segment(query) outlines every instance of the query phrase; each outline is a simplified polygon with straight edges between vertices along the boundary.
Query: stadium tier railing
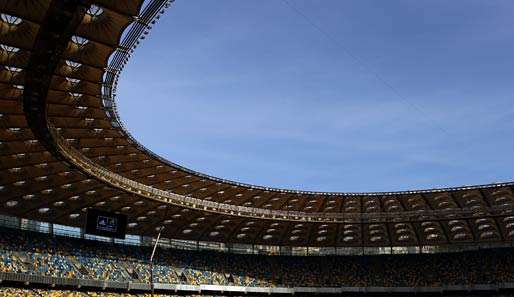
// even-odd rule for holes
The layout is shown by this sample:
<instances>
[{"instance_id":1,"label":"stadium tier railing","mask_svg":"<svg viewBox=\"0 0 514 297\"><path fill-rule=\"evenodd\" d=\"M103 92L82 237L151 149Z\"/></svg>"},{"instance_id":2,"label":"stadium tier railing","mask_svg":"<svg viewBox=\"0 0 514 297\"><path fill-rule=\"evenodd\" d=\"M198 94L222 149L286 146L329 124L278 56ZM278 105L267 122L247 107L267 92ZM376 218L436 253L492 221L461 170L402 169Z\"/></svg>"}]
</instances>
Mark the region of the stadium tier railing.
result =
<instances>
[{"instance_id":1,"label":"stadium tier railing","mask_svg":"<svg viewBox=\"0 0 514 297\"><path fill-rule=\"evenodd\" d=\"M470 286L458 285L434 287L256 287L234 286L212 285L191 285L158 283L154 283L154 288L158 291L188 294L189 293L232 293L278 295L313 294L326 294L363 293L429 293L440 294L446 292L496 292L502 290L509 290L514 289L514 283L490 284L478 284ZM17 273L0 272L0 285L7 283L15 283L26 286L37 285L45 285L54 288L66 287L67 288L73 287L78 289L85 288L107 290L105 289L128 291L150 291L150 283L119 282L72 278L66 278L42 276Z\"/></svg>"}]
</instances>

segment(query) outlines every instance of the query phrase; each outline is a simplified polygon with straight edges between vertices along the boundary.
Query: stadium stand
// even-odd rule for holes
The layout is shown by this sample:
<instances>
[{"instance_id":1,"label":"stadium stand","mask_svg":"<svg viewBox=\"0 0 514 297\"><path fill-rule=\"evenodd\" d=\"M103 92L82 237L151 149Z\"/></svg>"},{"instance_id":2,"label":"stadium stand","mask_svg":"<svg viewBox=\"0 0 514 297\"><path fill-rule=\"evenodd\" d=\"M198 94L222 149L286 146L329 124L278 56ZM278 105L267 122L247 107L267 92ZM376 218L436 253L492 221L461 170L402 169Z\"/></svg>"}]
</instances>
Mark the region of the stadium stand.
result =
<instances>
[{"instance_id":1,"label":"stadium stand","mask_svg":"<svg viewBox=\"0 0 514 297\"><path fill-rule=\"evenodd\" d=\"M154 267L154 281L160 283L203 285L228 285L266 287L284 286L289 287L364 287L368 286L389 287L434 287L455 285L497 284L514 282L514 248L505 248L455 253L405 255L300 257L296 256L237 255L228 253L188 251L169 249L159 249ZM150 248L121 245L88 240L53 237L33 232L22 232L11 229L1 228L0 233L1 252L0 271L55 277L105 280L119 282L150 282L148 256L151 252Z\"/></svg>"},{"instance_id":2,"label":"stadium stand","mask_svg":"<svg viewBox=\"0 0 514 297\"><path fill-rule=\"evenodd\" d=\"M117 114L115 94L120 74L133 52L174 0L101 0L79 1L57 0L1 0L0 6L0 215L14 218L15 225L21 228L23 220L78 229L84 227L86 211L92 208L128 216L127 233L147 240L162 231L162 239L212 244L258 246L298 249L355 249L364 251L361 256L279 256L180 250L160 247L152 264L148 260L152 247L126 245L6 228L0 228L0 296L147 296L154 288L161 294L211 295L231 289L233 294L271 295L276 294L302 296L319 294L367 296L371 294L430 294L462 297L480 295L508 297L514 289L514 249L512 245L514 241L514 182L451 188L376 193L314 192L272 188L246 184L214 177L179 166L151 152L131 136ZM468 252L392 255L366 255L366 249L404 249L409 253L449 247L472 247Z\"/></svg>"}]
</instances>

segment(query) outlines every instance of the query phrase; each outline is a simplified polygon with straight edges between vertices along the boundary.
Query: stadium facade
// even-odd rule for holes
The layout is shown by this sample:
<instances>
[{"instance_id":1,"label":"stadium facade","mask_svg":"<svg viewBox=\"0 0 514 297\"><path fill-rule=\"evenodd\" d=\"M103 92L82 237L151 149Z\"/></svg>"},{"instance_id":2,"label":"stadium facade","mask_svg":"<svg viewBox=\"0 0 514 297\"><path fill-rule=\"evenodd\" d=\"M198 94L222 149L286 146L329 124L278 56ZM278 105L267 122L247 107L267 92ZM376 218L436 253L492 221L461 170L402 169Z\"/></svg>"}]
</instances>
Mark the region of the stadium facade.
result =
<instances>
[{"instance_id":1,"label":"stadium facade","mask_svg":"<svg viewBox=\"0 0 514 297\"><path fill-rule=\"evenodd\" d=\"M116 110L116 89L120 73L136 49L172 2L168 0L132 0L128 1L102 0L1 0L0 8L0 213L20 227L24 220L83 228L87 210L91 208L127 215L129 234L153 237L161 230L164 238L191 243L220 243L228 245L282 247L278 250L293 250L300 247L337 254L347 249L376 251L382 249L420 252L424 250L453 248L460 249L511 246L514 238L514 211L513 182L452 188L391 192L356 193L297 191L244 184L210 176L182 167L155 154L134 139L124 127Z\"/></svg>"}]
</instances>

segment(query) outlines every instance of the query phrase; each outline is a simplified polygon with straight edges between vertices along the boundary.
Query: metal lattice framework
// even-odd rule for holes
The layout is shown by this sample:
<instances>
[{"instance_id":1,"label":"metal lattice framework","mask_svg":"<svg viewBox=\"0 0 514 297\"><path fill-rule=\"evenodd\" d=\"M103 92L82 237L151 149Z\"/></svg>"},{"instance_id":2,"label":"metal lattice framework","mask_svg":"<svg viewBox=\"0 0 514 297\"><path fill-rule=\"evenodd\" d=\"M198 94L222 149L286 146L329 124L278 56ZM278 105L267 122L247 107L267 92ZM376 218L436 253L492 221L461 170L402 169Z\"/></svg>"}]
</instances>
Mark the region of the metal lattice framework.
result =
<instances>
[{"instance_id":1,"label":"metal lattice framework","mask_svg":"<svg viewBox=\"0 0 514 297\"><path fill-rule=\"evenodd\" d=\"M116 111L115 96L119 75L138 45L146 36L172 0L151 0L143 6L143 0L3 0L0 7L0 213L73 226L82 226L86 209L91 207L127 214L129 219L129 233L151 235L161 226L166 225L165 234L168 238L236 243L300 246L403 246L499 243L511 242L514 238L514 202L511 183L402 192L348 193L296 191L248 185L209 176L180 166L158 156L136 141L124 127Z\"/></svg>"}]
</instances>

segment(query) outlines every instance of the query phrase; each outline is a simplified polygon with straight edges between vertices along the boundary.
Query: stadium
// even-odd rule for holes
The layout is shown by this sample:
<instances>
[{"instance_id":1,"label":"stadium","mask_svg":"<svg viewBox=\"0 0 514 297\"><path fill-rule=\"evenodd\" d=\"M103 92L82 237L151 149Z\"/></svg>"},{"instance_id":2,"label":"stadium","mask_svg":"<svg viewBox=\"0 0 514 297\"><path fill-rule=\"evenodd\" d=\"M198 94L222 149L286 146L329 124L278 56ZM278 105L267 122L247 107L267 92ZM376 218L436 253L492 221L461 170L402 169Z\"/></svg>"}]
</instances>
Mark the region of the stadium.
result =
<instances>
[{"instance_id":1,"label":"stadium","mask_svg":"<svg viewBox=\"0 0 514 297\"><path fill-rule=\"evenodd\" d=\"M116 92L119 76L139 45L171 5L172 0L83 0L1 0L0 8L0 296L148 296L195 295L199 296L258 295L290 296L294 295L399 296L512 296L514 287L514 182L411 191L355 193L299 191L246 184L218 178L185 168L157 155L138 142L123 125L116 108Z\"/></svg>"}]
</instances>

